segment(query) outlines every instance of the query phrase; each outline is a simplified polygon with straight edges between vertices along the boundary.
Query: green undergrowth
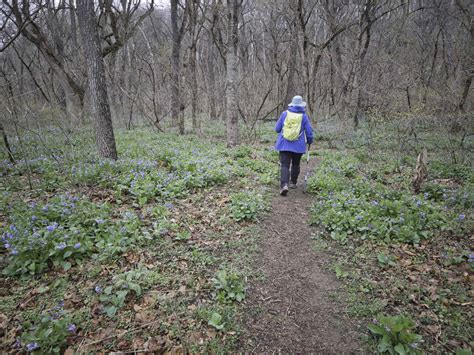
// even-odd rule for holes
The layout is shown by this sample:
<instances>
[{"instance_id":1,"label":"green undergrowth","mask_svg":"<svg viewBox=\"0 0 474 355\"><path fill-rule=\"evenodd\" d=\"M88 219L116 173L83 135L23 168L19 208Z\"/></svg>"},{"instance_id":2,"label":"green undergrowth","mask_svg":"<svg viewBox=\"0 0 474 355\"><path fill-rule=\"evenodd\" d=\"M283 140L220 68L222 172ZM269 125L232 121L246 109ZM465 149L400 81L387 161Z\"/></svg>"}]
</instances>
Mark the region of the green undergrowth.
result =
<instances>
[{"instance_id":1,"label":"green undergrowth","mask_svg":"<svg viewBox=\"0 0 474 355\"><path fill-rule=\"evenodd\" d=\"M350 314L370 325L369 343L373 350L382 353L412 353L432 352L455 353L472 348L472 311L469 306L472 293L469 285L472 280L474 255L470 238L474 229L473 218L474 213L473 198L472 169L452 164L452 170L436 161L428 165L428 178L419 194L411 192L411 178L415 165L415 159L388 156L385 151L370 152L362 148L355 150L320 149L320 163L308 183L308 190L315 195L309 221L319 229L313 237L316 250L330 254L332 261L332 271L346 285Z\"/></svg>"},{"instance_id":2,"label":"green undergrowth","mask_svg":"<svg viewBox=\"0 0 474 355\"><path fill-rule=\"evenodd\" d=\"M94 152L89 131L66 136L57 130L45 131L41 140L25 133L21 149L13 139L12 147L17 163L13 164L4 159L0 165L0 227L2 242L0 264L2 268L0 322L9 326L2 329L2 351L19 351L39 353L115 351L135 350L152 352L183 351L219 353L233 351L240 332L237 317L240 303L245 299L247 275L251 273L250 260L256 249L259 233L254 224L267 212L269 187L277 184L278 170L274 153L266 147L245 145L229 150L222 141L202 139L192 135L157 134L141 129L120 131L116 135L119 157L116 162L99 159Z\"/></svg>"}]
</instances>

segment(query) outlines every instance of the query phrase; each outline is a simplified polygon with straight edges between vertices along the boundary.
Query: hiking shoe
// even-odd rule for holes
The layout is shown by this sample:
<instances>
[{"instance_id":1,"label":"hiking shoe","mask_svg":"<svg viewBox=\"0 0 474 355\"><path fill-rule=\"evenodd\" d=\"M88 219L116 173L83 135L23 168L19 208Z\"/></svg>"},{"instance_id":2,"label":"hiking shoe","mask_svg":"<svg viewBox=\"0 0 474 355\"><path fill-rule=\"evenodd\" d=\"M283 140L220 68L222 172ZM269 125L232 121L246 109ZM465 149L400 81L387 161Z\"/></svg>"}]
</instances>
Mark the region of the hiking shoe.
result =
<instances>
[{"instance_id":1,"label":"hiking shoe","mask_svg":"<svg viewBox=\"0 0 474 355\"><path fill-rule=\"evenodd\" d=\"M285 196L287 195L288 191L288 187L289 186L285 185L281 188L280 193L280 195Z\"/></svg>"},{"instance_id":2,"label":"hiking shoe","mask_svg":"<svg viewBox=\"0 0 474 355\"><path fill-rule=\"evenodd\" d=\"M292 189L296 189L297 188L297 184L295 183L290 182L289 184L289 188Z\"/></svg>"}]
</instances>

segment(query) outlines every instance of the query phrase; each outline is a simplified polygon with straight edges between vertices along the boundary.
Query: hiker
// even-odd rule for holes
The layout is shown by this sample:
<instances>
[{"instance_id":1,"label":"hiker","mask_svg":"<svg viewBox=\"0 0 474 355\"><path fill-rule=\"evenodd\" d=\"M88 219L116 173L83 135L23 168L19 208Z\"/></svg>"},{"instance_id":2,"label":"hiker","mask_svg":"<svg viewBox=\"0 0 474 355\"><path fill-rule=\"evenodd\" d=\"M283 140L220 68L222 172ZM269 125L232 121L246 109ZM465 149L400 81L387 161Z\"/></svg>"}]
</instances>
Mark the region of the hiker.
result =
<instances>
[{"instance_id":1,"label":"hiker","mask_svg":"<svg viewBox=\"0 0 474 355\"><path fill-rule=\"evenodd\" d=\"M302 156L306 151L306 144L310 145L313 141L313 131L308 117L305 111L306 102L304 102L301 96L298 95L293 97L288 109L282 113L276 125L275 130L278 134L278 138L274 148L279 151L280 157L281 172L280 181L280 195L286 196L290 188L297 188L297 182L300 171L300 161ZM291 174L290 171L290 164L291 166Z\"/></svg>"}]
</instances>

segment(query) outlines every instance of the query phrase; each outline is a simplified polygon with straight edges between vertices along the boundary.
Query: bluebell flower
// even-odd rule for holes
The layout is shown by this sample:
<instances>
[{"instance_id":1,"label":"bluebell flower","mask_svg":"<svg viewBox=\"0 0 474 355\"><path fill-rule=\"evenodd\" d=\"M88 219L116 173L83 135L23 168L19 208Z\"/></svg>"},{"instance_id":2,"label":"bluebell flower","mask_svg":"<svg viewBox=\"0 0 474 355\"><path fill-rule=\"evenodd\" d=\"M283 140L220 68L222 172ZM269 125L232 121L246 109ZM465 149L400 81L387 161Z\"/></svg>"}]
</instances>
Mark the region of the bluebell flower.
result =
<instances>
[{"instance_id":1,"label":"bluebell flower","mask_svg":"<svg viewBox=\"0 0 474 355\"><path fill-rule=\"evenodd\" d=\"M10 248L10 244L9 243L5 243L4 246L6 249Z\"/></svg>"},{"instance_id":2,"label":"bluebell flower","mask_svg":"<svg viewBox=\"0 0 474 355\"><path fill-rule=\"evenodd\" d=\"M30 343L26 345L27 350L31 352L39 348L39 344L35 342L31 343Z\"/></svg>"},{"instance_id":3,"label":"bluebell flower","mask_svg":"<svg viewBox=\"0 0 474 355\"><path fill-rule=\"evenodd\" d=\"M77 242L79 243L77 243L74 245L74 249L79 249L81 247L81 243Z\"/></svg>"},{"instance_id":4,"label":"bluebell flower","mask_svg":"<svg viewBox=\"0 0 474 355\"><path fill-rule=\"evenodd\" d=\"M371 204L375 206L379 205L379 202L375 200L374 200L370 202L372 203Z\"/></svg>"},{"instance_id":5,"label":"bluebell flower","mask_svg":"<svg viewBox=\"0 0 474 355\"><path fill-rule=\"evenodd\" d=\"M72 333L75 333L77 329L76 325L74 324L69 324L67 328L68 331Z\"/></svg>"},{"instance_id":6,"label":"bluebell flower","mask_svg":"<svg viewBox=\"0 0 474 355\"><path fill-rule=\"evenodd\" d=\"M56 244L56 249L60 250L64 250L62 249L66 248L67 245L63 242L61 243L57 245Z\"/></svg>"},{"instance_id":7,"label":"bluebell flower","mask_svg":"<svg viewBox=\"0 0 474 355\"><path fill-rule=\"evenodd\" d=\"M97 219L95 220L98 225L99 223L99 225L104 223L105 221L102 219Z\"/></svg>"},{"instance_id":8,"label":"bluebell flower","mask_svg":"<svg viewBox=\"0 0 474 355\"><path fill-rule=\"evenodd\" d=\"M52 232L57 229L58 225L58 223L56 222L52 223L54 224L49 225L46 227L47 231Z\"/></svg>"},{"instance_id":9,"label":"bluebell flower","mask_svg":"<svg viewBox=\"0 0 474 355\"><path fill-rule=\"evenodd\" d=\"M46 205L42 207L42 211L45 212L47 212L49 209L50 208Z\"/></svg>"},{"instance_id":10,"label":"bluebell flower","mask_svg":"<svg viewBox=\"0 0 474 355\"><path fill-rule=\"evenodd\" d=\"M465 218L465 214L460 214L458 218L459 221L463 221Z\"/></svg>"},{"instance_id":11,"label":"bluebell flower","mask_svg":"<svg viewBox=\"0 0 474 355\"><path fill-rule=\"evenodd\" d=\"M32 221L36 221L37 219L38 218L34 215L32 215L31 218Z\"/></svg>"},{"instance_id":12,"label":"bluebell flower","mask_svg":"<svg viewBox=\"0 0 474 355\"><path fill-rule=\"evenodd\" d=\"M100 294L102 291L102 287L98 285L96 285L94 289L94 291L98 294Z\"/></svg>"},{"instance_id":13,"label":"bluebell flower","mask_svg":"<svg viewBox=\"0 0 474 355\"><path fill-rule=\"evenodd\" d=\"M19 253L17 249L13 249L11 252L11 255L18 255Z\"/></svg>"}]
</instances>

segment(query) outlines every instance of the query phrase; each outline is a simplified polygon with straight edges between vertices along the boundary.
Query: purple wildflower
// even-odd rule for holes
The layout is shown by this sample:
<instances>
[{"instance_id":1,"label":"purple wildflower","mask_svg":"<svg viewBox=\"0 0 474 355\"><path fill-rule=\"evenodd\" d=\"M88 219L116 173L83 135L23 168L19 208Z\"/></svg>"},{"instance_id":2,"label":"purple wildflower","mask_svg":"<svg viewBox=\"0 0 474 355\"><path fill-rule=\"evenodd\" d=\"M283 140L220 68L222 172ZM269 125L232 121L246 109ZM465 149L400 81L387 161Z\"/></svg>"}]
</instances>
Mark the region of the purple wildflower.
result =
<instances>
[{"instance_id":1,"label":"purple wildflower","mask_svg":"<svg viewBox=\"0 0 474 355\"><path fill-rule=\"evenodd\" d=\"M465 218L465 214L460 214L458 218L459 221L463 221Z\"/></svg>"},{"instance_id":2,"label":"purple wildflower","mask_svg":"<svg viewBox=\"0 0 474 355\"><path fill-rule=\"evenodd\" d=\"M54 224L49 225L46 227L47 231L52 232L57 229L58 225L58 223L56 222L52 223Z\"/></svg>"},{"instance_id":3,"label":"purple wildflower","mask_svg":"<svg viewBox=\"0 0 474 355\"><path fill-rule=\"evenodd\" d=\"M56 249L61 250L65 249L67 245L63 242L61 243L57 245L56 244Z\"/></svg>"},{"instance_id":4,"label":"purple wildflower","mask_svg":"<svg viewBox=\"0 0 474 355\"><path fill-rule=\"evenodd\" d=\"M79 243L77 243L74 245L74 249L79 249L81 247L81 243L77 242Z\"/></svg>"},{"instance_id":5,"label":"purple wildflower","mask_svg":"<svg viewBox=\"0 0 474 355\"><path fill-rule=\"evenodd\" d=\"M94 291L98 294L100 294L102 291L102 287L101 287L98 285L96 285L94 289Z\"/></svg>"},{"instance_id":6,"label":"purple wildflower","mask_svg":"<svg viewBox=\"0 0 474 355\"><path fill-rule=\"evenodd\" d=\"M76 325L74 324L69 324L67 328L68 331L72 333L75 333L77 329Z\"/></svg>"},{"instance_id":7,"label":"purple wildflower","mask_svg":"<svg viewBox=\"0 0 474 355\"><path fill-rule=\"evenodd\" d=\"M19 253L17 249L13 249L11 252L11 255L18 255Z\"/></svg>"},{"instance_id":8,"label":"purple wildflower","mask_svg":"<svg viewBox=\"0 0 474 355\"><path fill-rule=\"evenodd\" d=\"M359 215L357 217L356 215L356 220L360 221L363 217Z\"/></svg>"},{"instance_id":9,"label":"purple wildflower","mask_svg":"<svg viewBox=\"0 0 474 355\"><path fill-rule=\"evenodd\" d=\"M98 225L105 223L104 222L104 220L99 218L100 219L97 219L95 220Z\"/></svg>"},{"instance_id":10,"label":"purple wildflower","mask_svg":"<svg viewBox=\"0 0 474 355\"><path fill-rule=\"evenodd\" d=\"M39 344L35 342L31 343L30 343L26 345L27 350L31 352L39 348Z\"/></svg>"}]
</instances>

